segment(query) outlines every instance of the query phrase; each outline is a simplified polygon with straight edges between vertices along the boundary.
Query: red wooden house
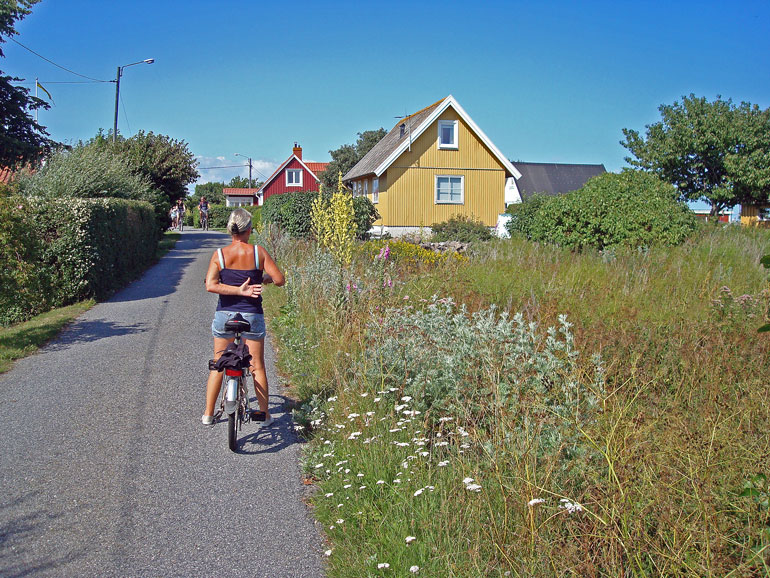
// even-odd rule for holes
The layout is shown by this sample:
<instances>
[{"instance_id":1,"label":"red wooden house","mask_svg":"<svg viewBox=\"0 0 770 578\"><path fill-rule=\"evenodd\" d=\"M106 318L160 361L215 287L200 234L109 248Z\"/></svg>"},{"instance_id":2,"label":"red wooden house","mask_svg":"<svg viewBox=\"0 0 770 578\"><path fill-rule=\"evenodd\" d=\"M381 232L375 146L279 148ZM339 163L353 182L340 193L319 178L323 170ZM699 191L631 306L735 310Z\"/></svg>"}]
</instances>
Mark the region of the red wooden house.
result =
<instances>
[{"instance_id":1,"label":"red wooden house","mask_svg":"<svg viewBox=\"0 0 770 578\"><path fill-rule=\"evenodd\" d=\"M318 191L320 182L319 174L326 170L329 163L313 162L303 162L302 157L302 149L295 141L292 155L267 179L257 192L262 204L272 195L294 192Z\"/></svg>"}]
</instances>

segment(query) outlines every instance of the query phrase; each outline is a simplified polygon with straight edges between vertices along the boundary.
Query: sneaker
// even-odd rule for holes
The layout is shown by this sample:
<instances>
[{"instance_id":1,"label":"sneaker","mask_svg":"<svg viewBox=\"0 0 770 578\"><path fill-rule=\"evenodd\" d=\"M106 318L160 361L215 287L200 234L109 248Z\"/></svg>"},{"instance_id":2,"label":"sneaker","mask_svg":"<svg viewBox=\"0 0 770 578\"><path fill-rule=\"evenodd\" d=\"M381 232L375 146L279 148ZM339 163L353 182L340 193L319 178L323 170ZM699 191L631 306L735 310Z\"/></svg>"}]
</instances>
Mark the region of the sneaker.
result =
<instances>
[{"instance_id":1,"label":"sneaker","mask_svg":"<svg viewBox=\"0 0 770 578\"><path fill-rule=\"evenodd\" d=\"M270 414L264 421L260 422L260 427L263 428L270 426L273 422L274 420L273 418Z\"/></svg>"},{"instance_id":2,"label":"sneaker","mask_svg":"<svg viewBox=\"0 0 770 578\"><path fill-rule=\"evenodd\" d=\"M203 415L202 418L202 423L205 425L213 425L214 421L213 416L211 415Z\"/></svg>"}]
</instances>

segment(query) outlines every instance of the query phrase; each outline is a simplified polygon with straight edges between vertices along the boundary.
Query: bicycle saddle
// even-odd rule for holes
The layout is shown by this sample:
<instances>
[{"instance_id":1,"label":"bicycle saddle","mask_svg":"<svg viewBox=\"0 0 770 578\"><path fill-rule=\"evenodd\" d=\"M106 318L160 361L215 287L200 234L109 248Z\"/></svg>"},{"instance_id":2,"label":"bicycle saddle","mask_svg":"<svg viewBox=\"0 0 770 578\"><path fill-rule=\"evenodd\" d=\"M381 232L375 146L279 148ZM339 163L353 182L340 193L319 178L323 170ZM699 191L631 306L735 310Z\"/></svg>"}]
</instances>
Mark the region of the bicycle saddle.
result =
<instances>
[{"instance_id":1,"label":"bicycle saddle","mask_svg":"<svg viewBox=\"0 0 770 578\"><path fill-rule=\"evenodd\" d=\"M243 318L239 312L234 317L225 322L225 327L226 331L238 333L242 333L250 331L250 323Z\"/></svg>"}]
</instances>

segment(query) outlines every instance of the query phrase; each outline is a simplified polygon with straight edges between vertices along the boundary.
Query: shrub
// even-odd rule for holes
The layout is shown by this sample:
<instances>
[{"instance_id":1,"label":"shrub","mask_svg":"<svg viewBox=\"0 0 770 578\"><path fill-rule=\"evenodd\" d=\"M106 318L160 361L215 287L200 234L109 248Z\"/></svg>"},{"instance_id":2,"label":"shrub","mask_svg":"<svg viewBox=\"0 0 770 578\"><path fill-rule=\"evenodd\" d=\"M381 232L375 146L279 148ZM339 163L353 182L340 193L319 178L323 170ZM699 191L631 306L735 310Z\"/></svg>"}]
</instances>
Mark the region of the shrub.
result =
<instances>
[{"instance_id":1,"label":"shrub","mask_svg":"<svg viewBox=\"0 0 770 578\"><path fill-rule=\"evenodd\" d=\"M532 232L532 225L539 211L543 205L550 197L539 193L529 196L520 203L509 205L506 211L512 217L506 225L508 231L511 236L520 235L531 240Z\"/></svg>"},{"instance_id":2,"label":"shrub","mask_svg":"<svg viewBox=\"0 0 770 578\"><path fill-rule=\"evenodd\" d=\"M489 241L492 237L490 228L472 217L468 217L463 215L456 215L444 222L431 225L433 233L432 240L437 242L446 241L457 241L466 243L476 241Z\"/></svg>"},{"instance_id":3,"label":"shrub","mask_svg":"<svg viewBox=\"0 0 770 578\"><path fill-rule=\"evenodd\" d=\"M318 192L297 192L272 195L266 200L263 206L263 221L277 224L283 232L294 238L308 239L312 234L312 225L311 212L313 201L318 197ZM354 220L356 227L356 239L368 239L368 232L372 224L379 216L374 206L369 199L362 197L353 197ZM324 193L325 197L331 198L330 194Z\"/></svg>"},{"instance_id":4,"label":"shrub","mask_svg":"<svg viewBox=\"0 0 770 578\"><path fill-rule=\"evenodd\" d=\"M373 224L380 216L374 205L369 198L362 196L357 196L353 198L354 219L356 226L356 238L360 240L365 240L369 239L369 232Z\"/></svg>"},{"instance_id":5,"label":"shrub","mask_svg":"<svg viewBox=\"0 0 770 578\"><path fill-rule=\"evenodd\" d=\"M0 229L0 261L4 264L0 269L0 325L4 326L27 319L48 309L52 300L51 269L42 265L45 248L42 237L34 234L37 225L27 199L18 196L0 197L0 221L4 224Z\"/></svg>"},{"instance_id":6,"label":"shrub","mask_svg":"<svg viewBox=\"0 0 770 578\"><path fill-rule=\"evenodd\" d=\"M33 208L34 219L43 226L39 231L45 244L43 267L50 267L55 271L56 289L55 305L63 305L86 298L104 299L134 279L152 263L159 238L153 207L148 203L116 199L48 199Z\"/></svg>"},{"instance_id":7,"label":"shrub","mask_svg":"<svg viewBox=\"0 0 770 578\"><path fill-rule=\"evenodd\" d=\"M18 179L20 192L26 196L40 199L49 198L121 198L148 202L153 206L159 231L165 230L168 225L168 201L164 194L152 186L148 178L139 175L128 159L106 147L84 146L77 146L70 150L61 151L51 156L40 170L32 174L23 172Z\"/></svg>"},{"instance_id":8,"label":"shrub","mask_svg":"<svg viewBox=\"0 0 770 578\"><path fill-rule=\"evenodd\" d=\"M552 243L575 250L591 247L598 249L615 246L642 247L656 245L676 245L681 243L697 228L697 221L688 207L677 200L677 193L673 186L663 182L653 175L637 171L627 170L619 174L608 173L591 178L582 189L561 196L538 200L535 205L519 209L521 218L513 219L510 230L527 236L531 240Z\"/></svg>"},{"instance_id":9,"label":"shrub","mask_svg":"<svg viewBox=\"0 0 770 578\"><path fill-rule=\"evenodd\" d=\"M408 267L429 265L433 265L450 262L467 262L468 258L464 255L454 252L439 253L423 248L416 244L401 240L376 240L367 242L363 245L363 249L370 259L377 257L384 248L388 246L388 254L395 263Z\"/></svg>"}]
</instances>

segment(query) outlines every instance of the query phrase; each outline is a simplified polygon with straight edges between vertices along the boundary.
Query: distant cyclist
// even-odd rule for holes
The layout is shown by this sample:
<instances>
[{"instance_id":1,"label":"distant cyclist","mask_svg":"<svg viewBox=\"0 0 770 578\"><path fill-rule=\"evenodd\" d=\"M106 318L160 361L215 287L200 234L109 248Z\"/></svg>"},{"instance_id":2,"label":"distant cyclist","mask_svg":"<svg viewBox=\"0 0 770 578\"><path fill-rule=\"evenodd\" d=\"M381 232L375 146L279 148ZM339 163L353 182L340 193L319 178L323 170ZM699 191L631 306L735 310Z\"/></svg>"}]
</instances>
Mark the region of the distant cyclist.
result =
<instances>
[{"instance_id":1,"label":"distant cyclist","mask_svg":"<svg viewBox=\"0 0 770 578\"><path fill-rule=\"evenodd\" d=\"M182 199L177 200L178 220L178 228L180 231L183 230L185 211L186 213L186 208Z\"/></svg>"},{"instance_id":2,"label":"distant cyclist","mask_svg":"<svg viewBox=\"0 0 770 578\"><path fill-rule=\"evenodd\" d=\"M209 205L206 199L206 197L202 197L198 205L198 209L200 218L201 228L207 231L208 227L208 223Z\"/></svg>"},{"instance_id":3,"label":"distant cyclist","mask_svg":"<svg viewBox=\"0 0 770 578\"><path fill-rule=\"evenodd\" d=\"M178 210L177 205L172 205L169 215L171 220L171 225L172 229L173 229L177 228L178 224Z\"/></svg>"}]
</instances>

